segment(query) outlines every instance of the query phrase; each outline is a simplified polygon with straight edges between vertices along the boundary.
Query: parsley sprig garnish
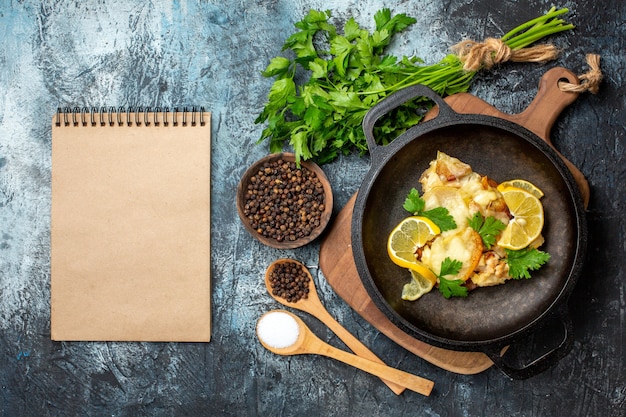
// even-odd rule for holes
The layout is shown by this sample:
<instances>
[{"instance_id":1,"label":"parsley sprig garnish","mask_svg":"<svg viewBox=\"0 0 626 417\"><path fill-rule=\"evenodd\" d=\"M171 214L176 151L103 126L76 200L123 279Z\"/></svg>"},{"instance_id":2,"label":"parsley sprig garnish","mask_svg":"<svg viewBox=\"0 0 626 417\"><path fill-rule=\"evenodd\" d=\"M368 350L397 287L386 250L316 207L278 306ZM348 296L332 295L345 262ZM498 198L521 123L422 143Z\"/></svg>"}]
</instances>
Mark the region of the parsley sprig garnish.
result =
<instances>
[{"instance_id":1,"label":"parsley sprig garnish","mask_svg":"<svg viewBox=\"0 0 626 417\"><path fill-rule=\"evenodd\" d=\"M412 188L407 196L403 205L403 208L414 215L428 218L440 228L441 232L457 228L457 225L454 219L446 207L439 207L429 210L425 210L425 201L420 196L418 191L414 188Z\"/></svg>"},{"instance_id":2,"label":"parsley sprig garnish","mask_svg":"<svg viewBox=\"0 0 626 417\"><path fill-rule=\"evenodd\" d=\"M484 245L489 250L496 242L497 235L506 228L506 225L501 221L492 216L484 217L480 212L476 212L468 221L469 226L473 229L480 235Z\"/></svg>"},{"instance_id":3,"label":"parsley sprig garnish","mask_svg":"<svg viewBox=\"0 0 626 417\"><path fill-rule=\"evenodd\" d=\"M446 257L442 262L439 276L438 274L439 284L438 289L446 299L448 299L453 296L462 297L466 297L468 294L468 290L463 284L465 282L459 279L453 280L445 278L445 276L458 274L462 266L462 262Z\"/></svg>"},{"instance_id":4,"label":"parsley sprig garnish","mask_svg":"<svg viewBox=\"0 0 626 417\"><path fill-rule=\"evenodd\" d=\"M509 274L513 279L532 278L529 271L538 269L548 262L551 256L547 253L531 247L519 250L513 250L505 249L506 253L506 261L509 266Z\"/></svg>"}]
</instances>

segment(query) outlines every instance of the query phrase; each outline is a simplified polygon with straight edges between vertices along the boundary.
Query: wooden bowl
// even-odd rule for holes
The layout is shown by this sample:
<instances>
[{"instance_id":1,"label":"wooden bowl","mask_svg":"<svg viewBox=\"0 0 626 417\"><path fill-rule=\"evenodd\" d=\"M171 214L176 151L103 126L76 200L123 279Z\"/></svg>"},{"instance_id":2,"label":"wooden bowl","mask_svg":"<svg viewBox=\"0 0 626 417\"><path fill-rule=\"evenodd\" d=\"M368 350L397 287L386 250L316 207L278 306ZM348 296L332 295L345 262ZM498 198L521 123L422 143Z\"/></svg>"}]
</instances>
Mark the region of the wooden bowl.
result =
<instances>
[{"instance_id":1,"label":"wooden bowl","mask_svg":"<svg viewBox=\"0 0 626 417\"><path fill-rule=\"evenodd\" d=\"M318 165L310 161L300 161L301 169L305 168L314 173L319 180L323 188L324 198L324 208L319 220L319 225L315 226L308 235L299 237L294 240L285 239L280 241L277 238L265 236L257 231L252 225L245 212L247 190L253 176L256 176L260 169L267 163L271 163L278 160L282 160L286 162L295 162L295 155L292 153L277 153L266 156L257 161L250 167L246 171L240 181L238 187L236 200L238 213L243 224L247 231L255 238L264 244L271 247L279 249L291 249L303 246L311 242L321 235L331 218L333 206L333 196L330 184L325 174Z\"/></svg>"}]
</instances>

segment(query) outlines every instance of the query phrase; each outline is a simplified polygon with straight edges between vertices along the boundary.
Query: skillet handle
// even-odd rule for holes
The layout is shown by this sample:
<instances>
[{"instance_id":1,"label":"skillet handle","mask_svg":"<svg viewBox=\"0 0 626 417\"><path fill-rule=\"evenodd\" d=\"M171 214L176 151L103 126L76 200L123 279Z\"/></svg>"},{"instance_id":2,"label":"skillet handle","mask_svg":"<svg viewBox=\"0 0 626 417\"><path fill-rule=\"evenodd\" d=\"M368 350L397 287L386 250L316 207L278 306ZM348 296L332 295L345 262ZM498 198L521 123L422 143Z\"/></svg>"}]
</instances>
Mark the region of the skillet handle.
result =
<instances>
[{"instance_id":1,"label":"skillet handle","mask_svg":"<svg viewBox=\"0 0 626 417\"><path fill-rule=\"evenodd\" d=\"M538 375L554 365L563 358L571 351L573 344L573 326L566 302L558 309L556 318L563 325L564 333L563 339L558 346L526 365L519 368L510 365L506 360L506 354L502 355L503 346L496 347L492 349L485 349L484 352L504 374L515 380L523 380Z\"/></svg>"},{"instance_id":2,"label":"skillet handle","mask_svg":"<svg viewBox=\"0 0 626 417\"><path fill-rule=\"evenodd\" d=\"M455 114L454 110L444 101L442 97L429 87L419 84L404 88L390 95L382 100L370 109L366 114L362 123L369 151L373 161L377 161L382 146L377 145L373 132L376 122L382 117L396 108L418 97L425 97L430 99L435 102L439 109L439 116L446 116Z\"/></svg>"}]
</instances>

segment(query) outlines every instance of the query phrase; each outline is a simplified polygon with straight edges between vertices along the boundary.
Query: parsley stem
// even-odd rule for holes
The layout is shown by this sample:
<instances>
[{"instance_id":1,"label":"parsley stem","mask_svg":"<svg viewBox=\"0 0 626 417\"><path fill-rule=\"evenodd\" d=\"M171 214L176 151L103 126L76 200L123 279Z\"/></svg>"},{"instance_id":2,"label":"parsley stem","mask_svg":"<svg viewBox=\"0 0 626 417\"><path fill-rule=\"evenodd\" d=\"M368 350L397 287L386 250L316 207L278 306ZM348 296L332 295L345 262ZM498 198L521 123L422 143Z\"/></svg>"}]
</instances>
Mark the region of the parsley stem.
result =
<instances>
[{"instance_id":1,"label":"parsley stem","mask_svg":"<svg viewBox=\"0 0 626 417\"><path fill-rule=\"evenodd\" d=\"M504 42L510 47L515 50L521 49L529 45L546 36L560 32L561 32L575 28L572 24L567 25L563 25L559 23L557 24L548 24L541 27L528 32L518 38L515 38L509 42Z\"/></svg>"},{"instance_id":2,"label":"parsley stem","mask_svg":"<svg viewBox=\"0 0 626 417\"><path fill-rule=\"evenodd\" d=\"M537 18L531 20L515 28L504 35L500 39L510 47L515 50L523 48L546 36L575 28L572 24L567 24L561 19L554 19L558 16L568 12L567 8L557 10L553 6L546 14Z\"/></svg>"},{"instance_id":3,"label":"parsley stem","mask_svg":"<svg viewBox=\"0 0 626 417\"><path fill-rule=\"evenodd\" d=\"M501 37L501 40L505 42L509 39L518 36L522 36L524 35L516 35L516 34L534 26L539 26L550 20L557 16L564 14L568 12L567 8L557 10L553 6L547 13L534 19L528 21L522 24L511 30Z\"/></svg>"},{"instance_id":4,"label":"parsley stem","mask_svg":"<svg viewBox=\"0 0 626 417\"><path fill-rule=\"evenodd\" d=\"M445 86L454 86L456 89L465 87L473 77L476 72L466 71L462 69L463 65L458 57L450 55L445 63L441 62L437 64L426 66L419 66L410 72L406 72L407 76L400 81L383 89L379 90L363 92L358 93L362 95L379 94L418 84L424 84L441 94L446 90ZM438 88L434 87L441 86Z\"/></svg>"}]
</instances>

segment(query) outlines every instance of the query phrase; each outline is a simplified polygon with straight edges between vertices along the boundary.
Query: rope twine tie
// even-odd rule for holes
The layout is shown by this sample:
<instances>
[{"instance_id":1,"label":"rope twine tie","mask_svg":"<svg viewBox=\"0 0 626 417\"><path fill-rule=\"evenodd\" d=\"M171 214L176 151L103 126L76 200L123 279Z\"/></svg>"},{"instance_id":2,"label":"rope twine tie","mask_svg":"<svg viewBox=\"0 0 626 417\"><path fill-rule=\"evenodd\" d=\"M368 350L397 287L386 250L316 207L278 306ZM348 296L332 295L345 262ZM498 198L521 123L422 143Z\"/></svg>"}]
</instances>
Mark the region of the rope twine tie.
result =
<instances>
[{"instance_id":1,"label":"rope twine tie","mask_svg":"<svg viewBox=\"0 0 626 417\"><path fill-rule=\"evenodd\" d=\"M549 44L543 44L530 47L513 50L500 39L492 38L488 38L482 43L470 40L459 42L451 48L459 57L464 64L463 68L467 71L477 71L482 68L489 69L496 65L509 61L514 62L530 62L543 63L554 59L558 56L558 52L557 48Z\"/></svg>"},{"instance_id":2,"label":"rope twine tie","mask_svg":"<svg viewBox=\"0 0 626 417\"><path fill-rule=\"evenodd\" d=\"M502 39L488 38L482 43L471 40L460 41L450 49L457 55L463 64L463 70L471 72L475 72L481 69L490 69L494 66L508 61L515 62L527 62L544 63L556 59L559 53L558 49L550 44L542 44L513 50ZM595 95L598 91L603 77L600 67L600 56L596 54L588 54L586 58L589 68L588 72L578 76L579 84L574 84L566 82L559 82L559 88L563 91L578 93L588 91Z\"/></svg>"},{"instance_id":3,"label":"rope twine tie","mask_svg":"<svg viewBox=\"0 0 626 417\"><path fill-rule=\"evenodd\" d=\"M603 78L603 75L600 68L600 55L594 54L587 54L586 59L589 69L586 73L578 76L579 84L574 84L566 82L559 82L559 87L561 91L581 93L587 91L593 94L597 94Z\"/></svg>"}]
</instances>

